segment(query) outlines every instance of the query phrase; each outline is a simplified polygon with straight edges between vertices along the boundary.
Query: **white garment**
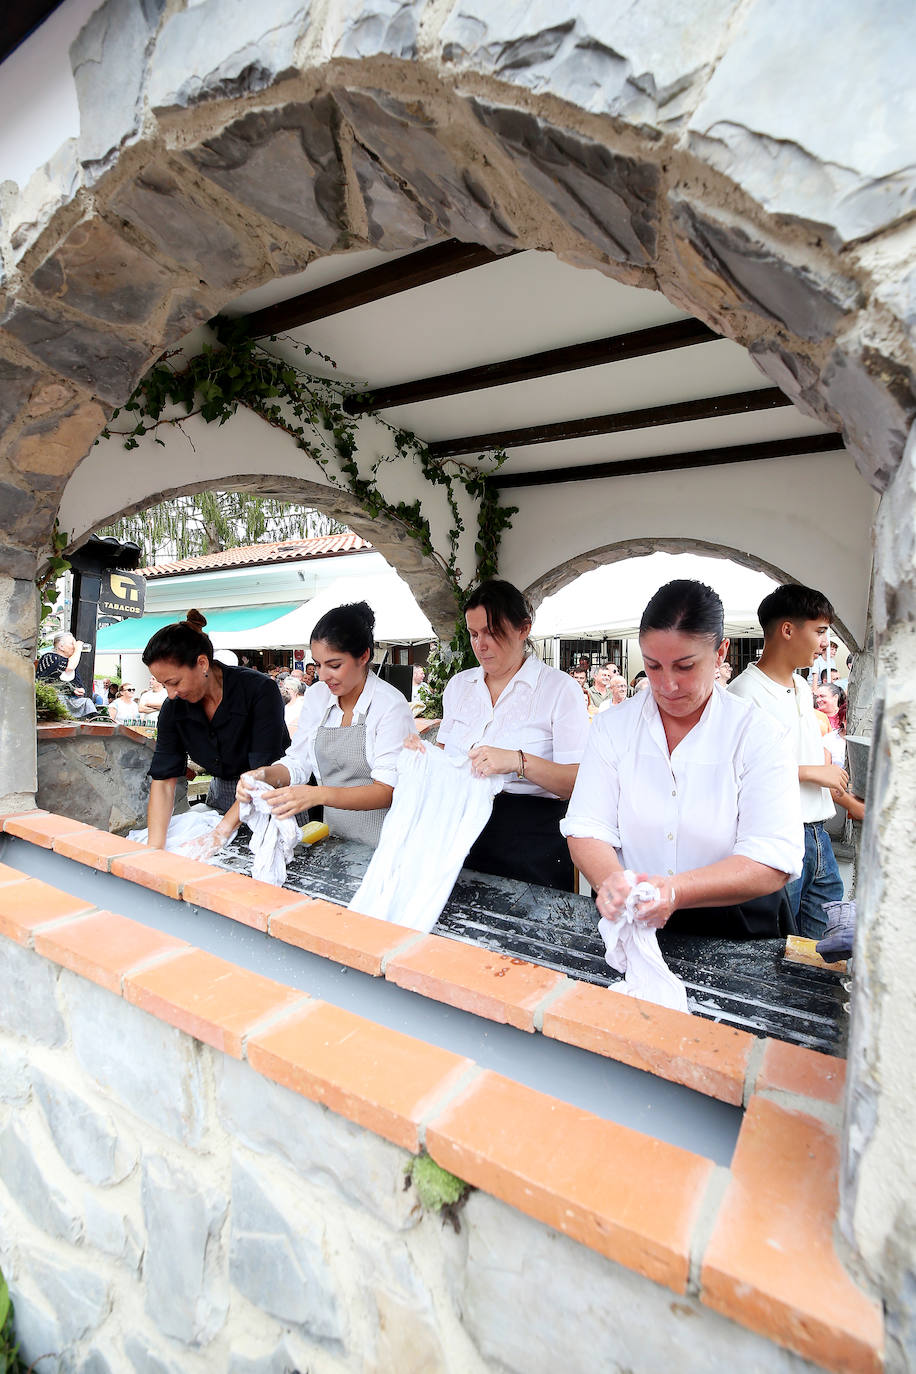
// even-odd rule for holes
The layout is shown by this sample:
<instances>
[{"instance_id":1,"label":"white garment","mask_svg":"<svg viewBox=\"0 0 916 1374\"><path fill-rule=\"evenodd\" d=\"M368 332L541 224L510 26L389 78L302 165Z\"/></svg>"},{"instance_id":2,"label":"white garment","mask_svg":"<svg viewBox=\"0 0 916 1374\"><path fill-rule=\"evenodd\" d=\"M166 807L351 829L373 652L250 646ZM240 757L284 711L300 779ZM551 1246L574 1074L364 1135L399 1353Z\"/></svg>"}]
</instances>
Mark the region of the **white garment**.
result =
<instances>
[{"instance_id":1,"label":"white garment","mask_svg":"<svg viewBox=\"0 0 916 1374\"><path fill-rule=\"evenodd\" d=\"M686 988L682 981L675 976L665 963L658 946L656 930L636 921L639 906L659 901L659 890L648 882L637 883L633 871L625 871L624 875L630 883L631 889L622 914L614 921L602 917L598 927L606 946L605 960L612 969L625 974L623 981L612 986L611 990L683 1012L688 1012Z\"/></svg>"},{"instance_id":2,"label":"white garment","mask_svg":"<svg viewBox=\"0 0 916 1374\"><path fill-rule=\"evenodd\" d=\"M785 731L771 718L716 686L699 721L670 754L657 705L650 689L595 717L561 833L569 837L598 838L614 847L624 868L648 874L675 875L737 854L796 877L801 873L804 852L796 767Z\"/></svg>"},{"instance_id":3,"label":"white garment","mask_svg":"<svg viewBox=\"0 0 916 1374\"><path fill-rule=\"evenodd\" d=\"M275 790L270 784L255 780L250 787L251 801L240 803L239 819L251 828L249 849L253 857L251 877L279 886L285 883L287 866L301 835L300 826L294 816L278 820L267 805L265 795Z\"/></svg>"},{"instance_id":4,"label":"white garment","mask_svg":"<svg viewBox=\"0 0 916 1374\"><path fill-rule=\"evenodd\" d=\"M447 752L464 758L473 747L482 744L524 752L560 764L580 763L588 736L589 722L586 700L579 685L568 675L541 662L535 655L530 653L493 705L482 667L466 670L449 679L443 695L443 718L436 740ZM548 797L556 796L528 780L509 775L505 781L506 792Z\"/></svg>"},{"instance_id":5,"label":"white garment","mask_svg":"<svg viewBox=\"0 0 916 1374\"><path fill-rule=\"evenodd\" d=\"M117 696L108 706L108 715L118 724L136 723L142 719L139 715L136 701L132 699L126 702Z\"/></svg>"},{"instance_id":6,"label":"white garment","mask_svg":"<svg viewBox=\"0 0 916 1374\"><path fill-rule=\"evenodd\" d=\"M167 831L164 847L166 851L189 857L197 858L203 862L216 863L218 851L204 856L199 850L200 842L206 839L222 819L222 813L205 805L198 805L182 813L172 816ZM143 844L148 843L148 828L144 827L128 832L127 839ZM228 844L238 830L234 830L225 843Z\"/></svg>"},{"instance_id":7,"label":"white garment","mask_svg":"<svg viewBox=\"0 0 916 1374\"><path fill-rule=\"evenodd\" d=\"M788 729L797 766L824 764L824 739L814 713L812 688L795 673L789 688L774 681L755 664L750 664L729 686L729 694L752 702ZM834 804L827 789L810 782L798 782L802 820L807 823L826 819L834 814Z\"/></svg>"},{"instance_id":8,"label":"white garment","mask_svg":"<svg viewBox=\"0 0 916 1374\"><path fill-rule=\"evenodd\" d=\"M822 739L823 746L830 754L832 763L840 767L845 767L846 751L846 744L845 737L839 734L837 730L831 730Z\"/></svg>"},{"instance_id":9,"label":"white garment","mask_svg":"<svg viewBox=\"0 0 916 1374\"><path fill-rule=\"evenodd\" d=\"M297 732L299 719L304 703L304 696L300 694L288 702L284 709L284 716L286 727L292 739Z\"/></svg>"},{"instance_id":10,"label":"white garment","mask_svg":"<svg viewBox=\"0 0 916 1374\"><path fill-rule=\"evenodd\" d=\"M417 731L409 704L402 693L370 671L362 692L354 708L352 719L355 725L364 719L366 724L366 754L372 779L394 787L398 776L398 760L404 739ZM344 716L337 699L324 682L316 682L304 696L294 741L285 755L279 760L290 772L290 786L307 784L312 773L321 781L314 750L315 735L320 726L339 728Z\"/></svg>"},{"instance_id":11,"label":"white garment","mask_svg":"<svg viewBox=\"0 0 916 1374\"><path fill-rule=\"evenodd\" d=\"M491 815L493 796L502 788L502 777L474 778L468 760L450 756L435 747L422 750L402 749L392 803L383 824L380 839L360 886L348 909L428 933L445 905L466 856Z\"/></svg>"}]
</instances>

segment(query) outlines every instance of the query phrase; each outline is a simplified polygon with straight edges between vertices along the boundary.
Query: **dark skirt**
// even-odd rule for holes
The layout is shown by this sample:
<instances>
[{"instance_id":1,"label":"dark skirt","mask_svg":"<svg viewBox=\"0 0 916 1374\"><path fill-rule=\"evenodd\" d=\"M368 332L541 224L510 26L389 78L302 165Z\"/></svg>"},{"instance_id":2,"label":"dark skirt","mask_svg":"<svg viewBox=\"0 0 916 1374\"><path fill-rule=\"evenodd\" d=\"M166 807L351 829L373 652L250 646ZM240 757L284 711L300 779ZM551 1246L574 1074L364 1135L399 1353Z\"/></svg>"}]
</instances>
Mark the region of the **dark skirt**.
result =
<instances>
[{"instance_id":1,"label":"dark skirt","mask_svg":"<svg viewBox=\"0 0 916 1374\"><path fill-rule=\"evenodd\" d=\"M797 933L797 927L785 888L775 893L752 899L733 906L686 909L674 912L664 927L665 932L735 940L778 938Z\"/></svg>"},{"instance_id":2,"label":"dark skirt","mask_svg":"<svg viewBox=\"0 0 916 1374\"><path fill-rule=\"evenodd\" d=\"M573 891L573 867L566 840L558 828L565 816L568 804L565 800L502 792L495 796L492 815L468 855L464 867L474 871L541 885L565 891Z\"/></svg>"}]
</instances>

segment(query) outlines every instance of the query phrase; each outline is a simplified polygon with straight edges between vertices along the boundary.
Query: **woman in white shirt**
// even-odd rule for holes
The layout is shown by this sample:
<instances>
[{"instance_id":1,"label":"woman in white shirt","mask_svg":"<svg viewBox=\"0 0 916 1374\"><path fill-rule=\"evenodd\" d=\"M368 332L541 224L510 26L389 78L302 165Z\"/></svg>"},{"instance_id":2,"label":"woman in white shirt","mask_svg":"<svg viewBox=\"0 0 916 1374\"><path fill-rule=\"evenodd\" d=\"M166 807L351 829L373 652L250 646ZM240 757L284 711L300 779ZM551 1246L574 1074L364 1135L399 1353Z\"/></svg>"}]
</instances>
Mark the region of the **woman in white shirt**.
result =
<instances>
[{"instance_id":1,"label":"woman in white shirt","mask_svg":"<svg viewBox=\"0 0 916 1374\"><path fill-rule=\"evenodd\" d=\"M278 762L242 774L237 789L237 800L248 801L251 780L264 780L276 789L266 800L278 818L293 816L320 805L332 834L376 846L397 778L397 758L406 735L416 732L409 704L397 689L379 679L368 669L374 649L374 614L367 602L333 608L314 626L310 651L318 669L319 680L304 696L294 742Z\"/></svg>"},{"instance_id":2,"label":"woman in white shirt","mask_svg":"<svg viewBox=\"0 0 916 1374\"><path fill-rule=\"evenodd\" d=\"M503 775L505 788L495 796L492 817L467 857L466 866L472 870L572 890L573 869L559 826L572 791L589 728L586 698L573 678L542 663L527 647L533 615L522 593L508 582L491 579L477 587L466 602L465 617L478 667L459 673L448 682L443 697L443 718L436 741L449 752L467 754L479 776Z\"/></svg>"},{"instance_id":3,"label":"woman in white shirt","mask_svg":"<svg viewBox=\"0 0 916 1374\"><path fill-rule=\"evenodd\" d=\"M138 713L133 687L128 684L122 683L118 689L117 695L109 703L107 708L108 714L115 723L121 724L137 721Z\"/></svg>"},{"instance_id":4,"label":"woman in white shirt","mask_svg":"<svg viewBox=\"0 0 916 1374\"><path fill-rule=\"evenodd\" d=\"M715 685L715 673L727 654L722 603L714 591L698 582L678 579L657 591L643 614L638 636L650 689L596 717L563 828L574 861L596 891L600 916L619 917L631 886L623 871L627 869L659 888L660 900L641 909L637 918L650 926L736 939L773 937L793 930L789 906L781 889L802 870L803 844L797 769L785 732L770 716Z\"/></svg>"}]
</instances>

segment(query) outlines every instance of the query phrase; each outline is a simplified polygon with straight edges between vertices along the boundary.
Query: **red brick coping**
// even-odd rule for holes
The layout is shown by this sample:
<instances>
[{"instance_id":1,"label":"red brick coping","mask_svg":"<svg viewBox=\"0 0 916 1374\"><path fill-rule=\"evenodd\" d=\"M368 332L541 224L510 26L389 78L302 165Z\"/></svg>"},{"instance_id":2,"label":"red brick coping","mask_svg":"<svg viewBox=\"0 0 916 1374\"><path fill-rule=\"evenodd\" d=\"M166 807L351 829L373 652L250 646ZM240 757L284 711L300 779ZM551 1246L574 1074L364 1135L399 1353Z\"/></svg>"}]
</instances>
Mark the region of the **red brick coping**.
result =
<instances>
[{"instance_id":1,"label":"red brick coping","mask_svg":"<svg viewBox=\"0 0 916 1374\"><path fill-rule=\"evenodd\" d=\"M834 1244L845 1064L831 1057L630 999L518 959L352 913L343 908L136 844L52 813L33 811L0 817L2 830L75 860L259 929L280 940L492 1020L557 1038L747 1108L730 1171L718 1169L708 1159L608 1121L479 1067L474 1062L264 978L112 912L102 911L0 863L0 932L235 1058L246 1058L255 1070L413 1152L422 1148L463 1179L677 1293L696 1292L702 1303L827 1369L870 1373L884 1367L881 1306L860 1290L840 1263Z\"/></svg>"}]
</instances>

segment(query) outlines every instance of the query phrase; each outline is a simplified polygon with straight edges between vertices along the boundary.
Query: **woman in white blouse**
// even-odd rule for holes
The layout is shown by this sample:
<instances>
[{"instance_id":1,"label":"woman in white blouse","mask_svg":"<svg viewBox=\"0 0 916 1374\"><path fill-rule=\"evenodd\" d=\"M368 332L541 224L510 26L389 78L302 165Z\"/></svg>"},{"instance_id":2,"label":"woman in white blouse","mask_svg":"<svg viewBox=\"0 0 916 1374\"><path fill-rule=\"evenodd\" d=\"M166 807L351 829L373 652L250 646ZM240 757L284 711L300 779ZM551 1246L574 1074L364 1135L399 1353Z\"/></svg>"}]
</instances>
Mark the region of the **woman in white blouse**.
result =
<instances>
[{"instance_id":1,"label":"woman in white blouse","mask_svg":"<svg viewBox=\"0 0 916 1374\"><path fill-rule=\"evenodd\" d=\"M522 593L508 582L490 579L475 589L465 605L465 619L479 667L459 673L448 682L443 697L443 718L436 741L449 752L468 754L475 772L482 776L503 775L505 788L495 796L492 817L466 859L468 869L571 890L574 871L559 826L574 785L589 728L586 700L579 686L567 675L544 664L527 649L532 613Z\"/></svg>"},{"instance_id":2,"label":"woman in white blouse","mask_svg":"<svg viewBox=\"0 0 916 1374\"><path fill-rule=\"evenodd\" d=\"M310 653L317 666L319 679L304 697L294 742L279 761L243 774L238 782L237 800L249 800L251 780L263 780L276 788L266 800L278 818L293 816L320 805L332 834L376 846L397 778L397 758L406 735L417 732L408 701L397 689L379 679L368 669L374 649L374 614L367 602L333 608L314 626Z\"/></svg>"},{"instance_id":3,"label":"woman in white blouse","mask_svg":"<svg viewBox=\"0 0 916 1374\"><path fill-rule=\"evenodd\" d=\"M733 938L771 937L793 929L783 885L802 871L803 841L796 765L783 730L770 716L715 685L716 670L727 654L722 603L713 590L695 581L679 580L664 585L650 601L642 617L639 640L650 689L596 717L563 828L574 861L596 891L599 916L619 917L630 888L624 869L658 887L661 899L641 909L637 918L649 926Z\"/></svg>"}]
</instances>

